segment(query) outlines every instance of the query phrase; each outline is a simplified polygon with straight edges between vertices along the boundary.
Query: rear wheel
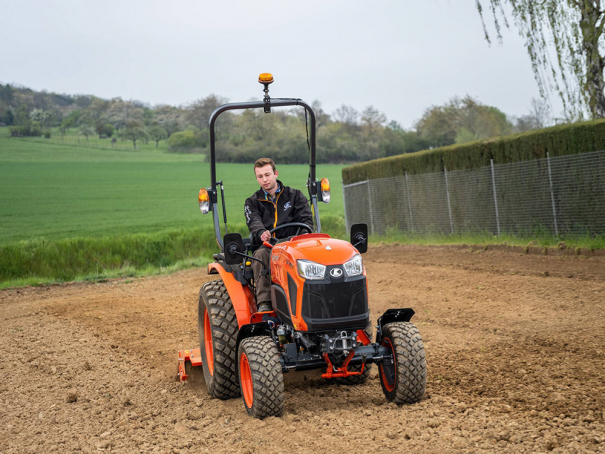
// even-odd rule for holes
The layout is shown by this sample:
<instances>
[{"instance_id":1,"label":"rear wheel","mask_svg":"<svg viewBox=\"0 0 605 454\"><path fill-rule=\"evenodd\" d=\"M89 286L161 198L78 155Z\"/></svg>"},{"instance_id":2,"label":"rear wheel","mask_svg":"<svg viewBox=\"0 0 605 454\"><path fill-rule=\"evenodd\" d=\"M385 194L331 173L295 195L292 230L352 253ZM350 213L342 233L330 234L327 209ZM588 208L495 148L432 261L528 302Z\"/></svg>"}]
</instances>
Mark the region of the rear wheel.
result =
<instances>
[{"instance_id":1,"label":"rear wheel","mask_svg":"<svg viewBox=\"0 0 605 454\"><path fill-rule=\"evenodd\" d=\"M284 392L283 375L276 345L270 337L264 336L245 338L239 345L239 354L238 366L241 392L246 409L249 415L260 419L271 416L281 416L284 408Z\"/></svg>"},{"instance_id":2,"label":"rear wheel","mask_svg":"<svg viewBox=\"0 0 605 454\"><path fill-rule=\"evenodd\" d=\"M414 324L407 322L395 322L384 325L382 329L382 337L380 344L388 348L394 357L392 362L385 360L379 365L379 372L383 391L388 401L398 404L419 402L425 394L426 386L427 368L423 343L419 331Z\"/></svg>"},{"instance_id":3,"label":"rear wheel","mask_svg":"<svg viewBox=\"0 0 605 454\"><path fill-rule=\"evenodd\" d=\"M239 396L239 385L237 381L236 366L236 344L239 327L234 309L224 284L221 280L217 280L205 283L200 290L198 317L198 326L203 373L208 393L213 397L221 399L227 399Z\"/></svg>"}]
</instances>

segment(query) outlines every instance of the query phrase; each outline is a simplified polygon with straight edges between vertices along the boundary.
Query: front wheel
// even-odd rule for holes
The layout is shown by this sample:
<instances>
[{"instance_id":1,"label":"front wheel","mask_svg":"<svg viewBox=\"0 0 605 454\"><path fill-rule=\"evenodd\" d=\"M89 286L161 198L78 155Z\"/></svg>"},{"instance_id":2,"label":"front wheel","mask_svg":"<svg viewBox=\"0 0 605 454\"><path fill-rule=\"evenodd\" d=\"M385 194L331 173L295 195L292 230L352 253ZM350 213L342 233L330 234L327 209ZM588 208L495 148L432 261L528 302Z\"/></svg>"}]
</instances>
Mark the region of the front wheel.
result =
<instances>
[{"instance_id":1,"label":"front wheel","mask_svg":"<svg viewBox=\"0 0 605 454\"><path fill-rule=\"evenodd\" d=\"M395 322L384 325L382 329L382 337L380 344L390 349L394 361L385 360L380 364L379 371L383 391L388 401L398 404L419 402L424 395L426 388L427 370L424 347L419 331L414 324L407 322Z\"/></svg>"},{"instance_id":2,"label":"front wheel","mask_svg":"<svg viewBox=\"0 0 605 454\"><path fill-rule=\"evenodd\" d=\"M243 339L239 346L238 353L238 368L241 392L246 409L249 415L260 419L271 416L281 416L284 408L284 392L283 375L277 347L271 338L266 336L260 336Z\"/></svg>"}]
</instances>

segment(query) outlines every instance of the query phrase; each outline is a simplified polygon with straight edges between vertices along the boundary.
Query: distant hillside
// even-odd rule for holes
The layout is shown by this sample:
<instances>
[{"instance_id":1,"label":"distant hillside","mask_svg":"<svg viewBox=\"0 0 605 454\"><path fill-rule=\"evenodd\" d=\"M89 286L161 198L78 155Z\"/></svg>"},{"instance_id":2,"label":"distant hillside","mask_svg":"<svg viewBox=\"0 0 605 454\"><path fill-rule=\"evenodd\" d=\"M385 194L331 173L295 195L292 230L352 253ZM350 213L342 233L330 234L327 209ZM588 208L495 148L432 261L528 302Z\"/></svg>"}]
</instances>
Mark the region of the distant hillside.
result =
<instances>
[{"instance_id":1,"label":"distant hillside","mask_svg":"<svg viewBox=\"0 0 605 454\"><path fill-rule=\"evenodd\" d=\"M208 150L208 121L212 111L229 100L217 95L210 95L183 106L159 105L153 106L140 101L115 98L109 100L90 95L72 95L33 90L18 85L0 84L0 126L9 126L12 137L64 135L73 127L86 138L96 134L100 138L113 138L131 142L136 149L137 141L167 141L169 152L206 154ZM430 106L412 130L406 130L371 105L359 112L351 106L344 105L329 114L323 110L319 101L311 103L317 119L318 163L347 163L360 162L444 146L459 144L535 129L544 126L544 115L536 108L532 114L519 118L509 118L497 108L485 105L468 96L464 98L454 98L443 106ZM306 163L308 158L306 117L301 107L288 110L275 110L272 115L266 115L259 110L222 114L217 124L218 160L224 162L252 162L262 156L269 156L282 163Z\"/></svg>"}]
</instances>

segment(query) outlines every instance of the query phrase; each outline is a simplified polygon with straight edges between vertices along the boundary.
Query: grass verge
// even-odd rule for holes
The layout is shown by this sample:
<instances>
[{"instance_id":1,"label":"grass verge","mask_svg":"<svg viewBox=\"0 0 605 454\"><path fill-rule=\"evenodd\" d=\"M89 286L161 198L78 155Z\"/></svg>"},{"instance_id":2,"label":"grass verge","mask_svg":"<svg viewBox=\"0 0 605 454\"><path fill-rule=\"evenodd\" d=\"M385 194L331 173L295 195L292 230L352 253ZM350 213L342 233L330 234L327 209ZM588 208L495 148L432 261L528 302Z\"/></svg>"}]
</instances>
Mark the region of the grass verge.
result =
<instances>
[{"instance_id":1,"label":"grass verge","mask_svg":"<svg viewBox=\"0 0 605 454\"><path fill-rule=\"evenodd\" d=\"M96 238L74 238L52 241L41 239L12 243L0 247L0 285L6 288L8 282L25 285L42 282L57 282L160 273L184 268L188 266L199 266L208 260L217 249L213 229L189 229L171 230L150 234L119 235ZM244 231L246 227L242 225L231 226L231 231Z\"/></svg>"},{"instance_id":2,"label":"grass verge","mask_svg":"<svg viewBox=\"0 0 605 454\"><path fill-rule=\"evenodd\" d=\"M75 281L95 281L120 277L137 277L149 275L166 274L187 268L203 266L212 261L212 254L219 252L213 227L166 230L155 233L116 235L101 237L83 237L53 240L39 239L19 241L0 246L0 289L12 287L53 284ZM322 220L323 231L328 232L335 237L344 238L346 234L342 217L324 216ZM249 235L245 224L229 225L229 232L238 232L245 236Z\"/></svg>"},{"instance_id":3,"label":"grass verge","mask_svg":"<svg viewBox=\"0 0 605 454\"><path fill-rule=\"evenodd\" d=\"M202 256L176 261L178 262L166 267L149 265L138 269L131 266L123 267L119 269L107 269L98 274L94 273L75 276L72 280L44 277L31 277L7 280L0 283L0 290L8 288L31 286L42 286L72 282L103 282L109 279L120 278L138 278L146 276L163 275L170 274L180 270L205 267L209 263L213 261L212 256Z\"/></svg>"},{"instance_id":4,"label":"grass verge","mask_svg":"<svg viewBox=\"0 0 605 454\"><path fill-rule=\"evenodd\" d=\"M75 238L51 241L40 239L17 242L0 247L0 289L33 285L45 285L76 281L101 281L112 278L167 274L184 269L203 266L212 261L212 255L218 251L213 228L193 228L163 231L152 234L115 235L105 237ZM496 236L490 233L443 235L422 235L390 229L382 236L371 236L370 243L434 245L500 245L549 248L553 247L575 249L579 253L583 250L605 249L605 235L556 237L543 232L535 232L531 235L506 235ZM336 238L348 239L343 217L325 215L322 219L322 231ZM229 232L236 231L248 235L245 224L229 225Z\"/></svg>"},{"instance_id":5,"label":"grass verge","mask_svg":"<svg viewBox=\"0 0 605 454\"><path fill-rule=\"evenodd\" d=\"M503 245L537 247L581 248L590 250L605 249L605 235L574 235L556 236L544 231L528 232L524 234L511 234L505 233L498 236L488 232L475 233L437 234L420 234L393 229L389 229L382 235L370 235L370 244L378 242L407 244L430 245Z\"/></svg>"}]
</instances>

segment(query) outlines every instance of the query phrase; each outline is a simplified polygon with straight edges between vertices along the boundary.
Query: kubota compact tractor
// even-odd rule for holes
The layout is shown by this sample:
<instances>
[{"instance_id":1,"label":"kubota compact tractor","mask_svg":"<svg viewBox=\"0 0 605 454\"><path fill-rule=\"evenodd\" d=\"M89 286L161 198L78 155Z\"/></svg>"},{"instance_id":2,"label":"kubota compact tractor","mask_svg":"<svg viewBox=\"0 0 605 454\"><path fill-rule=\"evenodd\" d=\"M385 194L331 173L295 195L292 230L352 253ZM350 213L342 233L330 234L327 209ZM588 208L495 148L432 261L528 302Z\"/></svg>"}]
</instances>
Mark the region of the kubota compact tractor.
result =
<instances>
[{"instance_id":1,"label":"kubota compact tractor","mask_svg":"<svg viewBox=\"0 0 605 454\"><path fill-rule=\"evenodd\" d=\"M179 351L179 377L182 382L198 367L202 368L208 393L215 398L228 399L242 395L248 414L258 418L281 415L284 407L284 372L325 368L322 377L343 384L365 383L372 364L377 364L383 391L387 399L398 404L417 402L423 397L426 385L426 363L423 343L417 327L409 321L415 312L411 308L389 309L377 320L375 343L369 337L370 318L366 274L361 255L367 250L367 226L361 223L351 227L351 243L322 234L318 202L330 202L329 181L315 179L316 126L314 111L302 99L268 97L268 85L274 81L270 74L261 74L259 80L264 86L264 101L226 104L216 109L209 118L211 186L200 191L199 201L202 214L212 211L217 242L221 250L208 267L208 273L217 275L218 279L204 284L200 290L198 320L200 349ZM314 229L302 223L290 223L276 226L271 233L290 227L299 228L295 237L263 244L271 249L270 264L272 311L258 313L251 262L255 259L251 253L261 245L256 238L244 238L236 233L221 235L218 195L220 186L223 216L226 230L226 215L223 182L216 179L215 123L220 114L228 110L261 108L267 114L275 107L301 106L310 120L310 169L307 187L314 217Z\"/></svg>"}]
</instances>

